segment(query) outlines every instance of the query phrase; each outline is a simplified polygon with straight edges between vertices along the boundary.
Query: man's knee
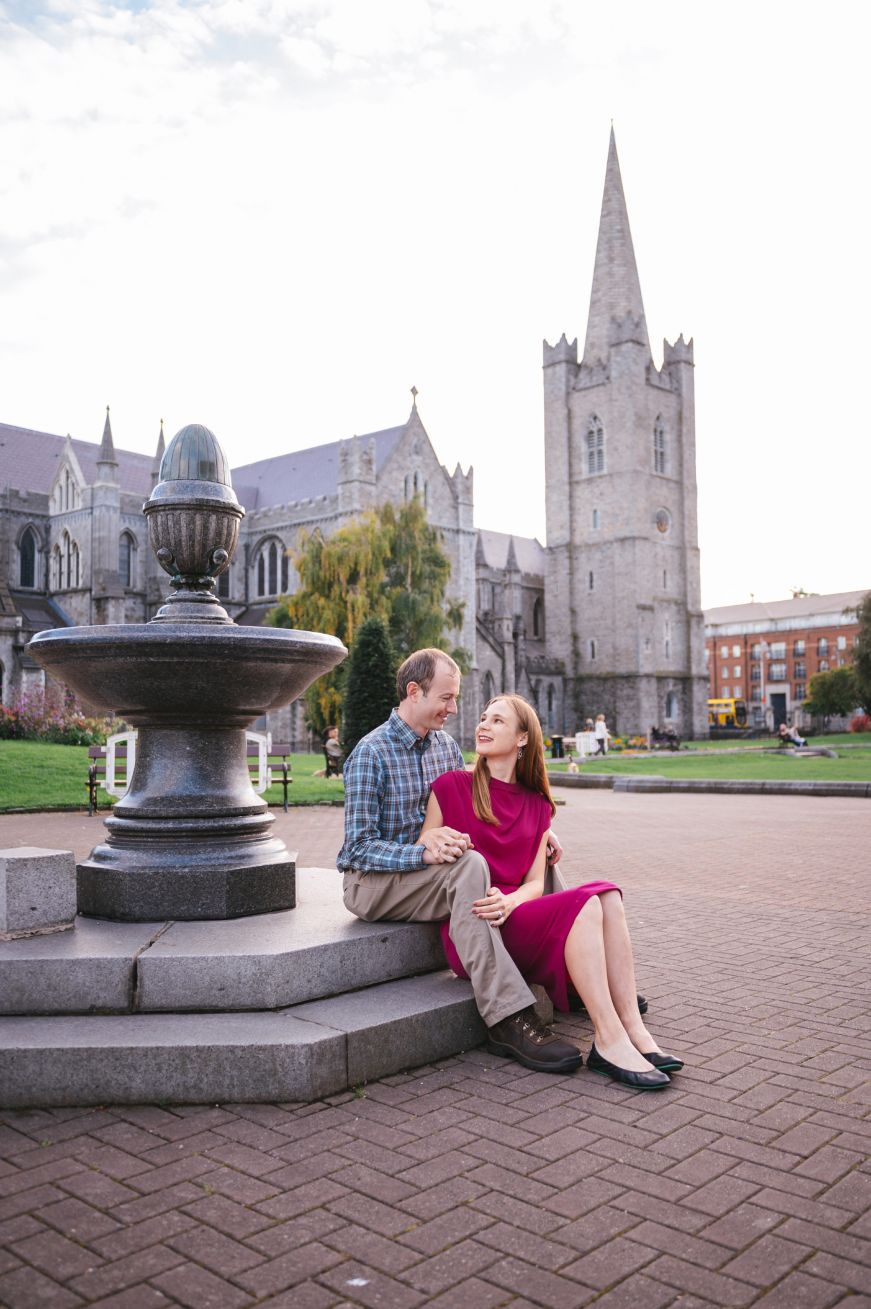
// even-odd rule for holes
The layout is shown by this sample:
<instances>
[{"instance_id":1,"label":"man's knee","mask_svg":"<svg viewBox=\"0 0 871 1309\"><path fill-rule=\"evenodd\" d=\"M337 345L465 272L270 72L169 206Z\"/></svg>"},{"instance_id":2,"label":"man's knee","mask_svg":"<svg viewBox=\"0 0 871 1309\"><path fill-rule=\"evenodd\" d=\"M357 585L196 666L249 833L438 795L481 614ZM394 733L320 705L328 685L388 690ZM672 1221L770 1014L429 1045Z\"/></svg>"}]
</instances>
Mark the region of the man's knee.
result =
<instances>
[{"instance_id":1,"label":"man's knee","mask_svg":"<svg viewBox=\"0 0 871 1309\"><path fill-rule=\"evenodd\" d=\"M471 887L476 890L480 888L483 893L490 885L490 872L488 864L482 855L474 850L470 850L454 864L447 866L448 877L451 884L456 887Z\"/></svg>"}]
</instances>

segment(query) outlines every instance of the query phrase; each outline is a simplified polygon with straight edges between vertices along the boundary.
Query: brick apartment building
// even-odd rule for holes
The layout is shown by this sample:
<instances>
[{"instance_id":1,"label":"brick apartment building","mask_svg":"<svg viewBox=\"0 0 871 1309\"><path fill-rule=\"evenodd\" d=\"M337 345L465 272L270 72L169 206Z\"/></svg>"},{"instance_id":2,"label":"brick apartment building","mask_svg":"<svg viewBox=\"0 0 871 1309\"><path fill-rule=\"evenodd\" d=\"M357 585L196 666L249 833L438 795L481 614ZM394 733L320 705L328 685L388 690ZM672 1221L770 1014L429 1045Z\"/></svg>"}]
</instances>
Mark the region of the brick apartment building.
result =
<instances>
[{"instance_id":1,"label":"brick apartment building","mask_svg":"<svg viewBox=\"0 0 871 1309\"><path fill-rule=\"evenodd\" d=\"M827 595L813 595L766 603L756 602L705 610L705 653L711 698L734 697L747 701L749 724L777 727L783 721L803 720L802 706L812 675L851 664L858 637L858 624L854 609L866 594L865 590Z\"/></svg>"}]
</instances>

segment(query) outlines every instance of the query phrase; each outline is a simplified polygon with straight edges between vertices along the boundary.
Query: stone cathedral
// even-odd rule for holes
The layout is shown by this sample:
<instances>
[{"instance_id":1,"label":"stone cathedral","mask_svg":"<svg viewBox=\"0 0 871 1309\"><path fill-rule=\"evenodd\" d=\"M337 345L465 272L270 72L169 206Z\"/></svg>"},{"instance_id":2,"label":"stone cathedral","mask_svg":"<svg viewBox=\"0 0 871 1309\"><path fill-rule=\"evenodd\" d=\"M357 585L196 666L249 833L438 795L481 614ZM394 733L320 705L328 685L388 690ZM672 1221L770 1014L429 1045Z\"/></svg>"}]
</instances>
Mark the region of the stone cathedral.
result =
<instances>
[{"instance_id":1,"label":"stone cathedral","mask_svg":"<svg viewBox=\"0 0 871 1309\"><path fill-rule=\"evenodd\" d=\"M234 566L220 578L219 595L237 623L258 625L279 596L297 584L291 557L300 529L330 532L383 500L421 497L451 564L450 597L463 602L463 626L449 638L472 654L455 734L467 745L482 704L499 690L517 690L535 704L547 733L576 731L585 718L604 711L613 734L628 735L670 722L684 736L705 733L707 692L697 546L692 342L665 343L661 369L652 359L613 132L609 149L586 336L580 360L576 340L543 345L547 544L475 526L473 473L442 466L414 402L404 424L316 447L295 449L232 470L233 486L246 511ZM116 447L108 412L99 444L0 424L0 703L9 703L43 677L23 649L34 632L52 625L145 621L159 605L166 581L150 554L141 507L159 476L164 439L161 427L154 459ZM300 704L266 724L275 734L305 749L309 739ZM217 433L232 459L233 434Z\"/></svg>"}]
</instances>

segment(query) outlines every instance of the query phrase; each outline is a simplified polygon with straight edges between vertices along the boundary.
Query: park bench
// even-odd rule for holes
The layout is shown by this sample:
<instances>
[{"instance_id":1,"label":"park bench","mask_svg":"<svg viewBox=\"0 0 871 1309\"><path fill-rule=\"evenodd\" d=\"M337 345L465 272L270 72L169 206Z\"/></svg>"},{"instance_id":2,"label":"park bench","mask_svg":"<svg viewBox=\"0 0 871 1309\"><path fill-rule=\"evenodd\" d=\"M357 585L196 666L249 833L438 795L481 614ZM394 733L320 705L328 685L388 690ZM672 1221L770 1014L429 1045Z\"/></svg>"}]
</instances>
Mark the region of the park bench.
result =
<instances>
[{"instance_id":1,"label":"park bench","mask_svg":"<svg viewBox=\"0 0 871 1309\"><path fill-rule=\"evenodd\" d=\"M98 809L98 791L100 787L116 798L122 797L128 789L135 762L138 732L133 731L111 735L104 746L96 745L88 748L89 764L87 781L89 817ZM283 787L283 811L288 812L288 789L291 782L290 744L273 742L270 734L246 732L248 766L253 788L258 794L262 794L274 783Z\"/></svg>"}]
</instances>

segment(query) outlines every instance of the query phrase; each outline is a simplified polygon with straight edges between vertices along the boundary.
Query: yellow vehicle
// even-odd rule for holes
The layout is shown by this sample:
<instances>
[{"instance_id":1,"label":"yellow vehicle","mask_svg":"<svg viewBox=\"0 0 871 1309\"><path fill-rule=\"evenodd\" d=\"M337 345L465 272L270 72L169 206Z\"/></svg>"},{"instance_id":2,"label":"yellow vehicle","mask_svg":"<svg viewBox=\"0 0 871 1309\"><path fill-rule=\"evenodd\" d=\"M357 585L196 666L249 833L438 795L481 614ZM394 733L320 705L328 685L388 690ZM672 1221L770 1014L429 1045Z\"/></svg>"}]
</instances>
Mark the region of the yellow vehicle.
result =
<instances>
[{"instance_id":1,"label":"yellow vehicle","mask_svg":"<svg viewBox=\"0 0 871 1309\"><path fill-rule=\"evenodd\" d=\"M743 699L731 698L715 698L708 700L708 723L709 729L731 729L740 730L747 727L747 710L746 703Z\"/></svg>"}]
</instances>

